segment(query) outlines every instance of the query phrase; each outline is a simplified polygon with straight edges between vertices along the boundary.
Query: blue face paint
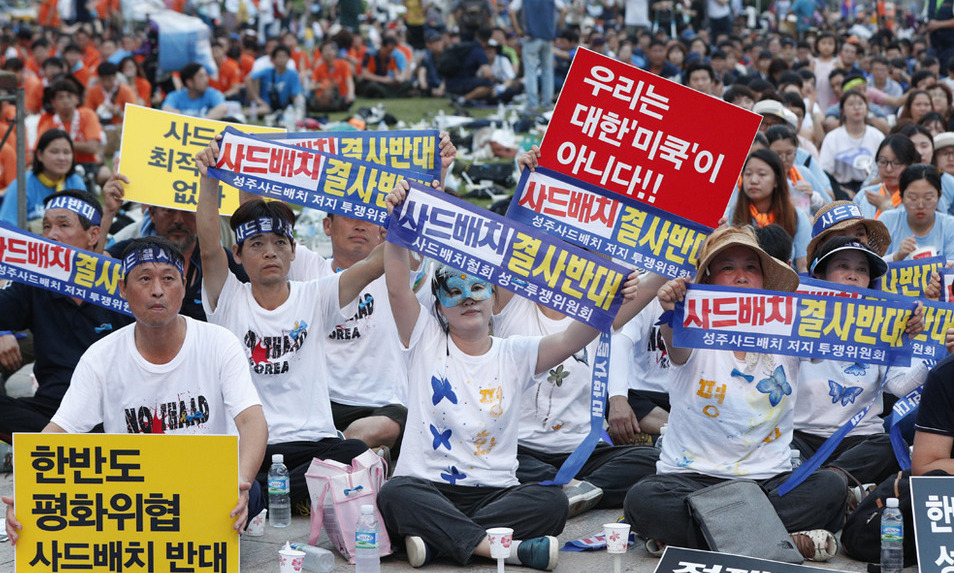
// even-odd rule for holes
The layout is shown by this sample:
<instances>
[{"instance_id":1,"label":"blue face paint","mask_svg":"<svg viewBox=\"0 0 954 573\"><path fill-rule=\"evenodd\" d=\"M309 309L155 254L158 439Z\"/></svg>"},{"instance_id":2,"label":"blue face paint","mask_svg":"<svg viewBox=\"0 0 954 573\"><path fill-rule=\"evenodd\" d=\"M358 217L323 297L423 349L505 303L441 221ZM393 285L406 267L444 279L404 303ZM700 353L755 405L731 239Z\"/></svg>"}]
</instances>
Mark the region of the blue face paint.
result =
<instances>
[{"instance_id":1,"label":"blue face paint","mask_svg":"<svg viewBox=\"0 0 954 573\"><path fill-rule=\"evenodd\" d=\"M471 274L455 274L447 278L437 292L438 301L445 307L452 307L460 305L463 301L469 298L476 302L484 301L492 297L492 284Z\"/></svg>"}]
</instances>

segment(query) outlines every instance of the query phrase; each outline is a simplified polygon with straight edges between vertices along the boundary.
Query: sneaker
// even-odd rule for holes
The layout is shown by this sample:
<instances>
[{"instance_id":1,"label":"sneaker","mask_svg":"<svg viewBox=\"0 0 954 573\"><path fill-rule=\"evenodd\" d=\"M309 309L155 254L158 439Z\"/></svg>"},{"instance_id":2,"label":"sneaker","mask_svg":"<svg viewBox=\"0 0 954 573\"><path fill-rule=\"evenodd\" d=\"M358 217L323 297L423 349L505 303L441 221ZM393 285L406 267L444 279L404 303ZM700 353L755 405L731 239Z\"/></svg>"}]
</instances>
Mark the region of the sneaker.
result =
<instances>
[{"instance_id":1,"label":"sneaker","mask_svg":"<svg viewBox=\"0 0 954 573\"><path fill-rule=\"evenodd\" d=\"M569 503L569 513L568 517L573 517L581 514L591 509L597 505L603 496L603 490L586 481L580 481L575 484L565 487L564 491Z\"/></svg>"},{"instance_id":2,"label":"sneaker","mask_svg":"<svg viewBox=\"0 0 954 573\"><path fill-rule=\"evenodd\" d=\"M838 549L838 545L837 541L832 533L823 529L814 529L790 534L796 548L805 559L812 561L828 561L837 554Z\"/></svg>"},{"instance_id":3,"label":"sneaker","mask_svg":"<svg viewBox=\"0 0 954 573\"><path fill-rule=\"evenodd\" d=\"M420 536L407 536L405 539L405 546L409 564L412 567L417 568L421 567L429 562L431 558L431 553L428 546Z\"/></svg>"},{"instance_id":4,"label":"sneaker","mask_svg":"<svg viewBox=\"0 0 954 573\"><path fill-rule=\"evenodd\" d=\"M391 452L390 448L387 446L380 446L374 453L380 457L384 461L387 473L387 477L391 477L393 473L393 468Z\"/></svg>"},{"instance_id":5,"label":"sneaker","mask_svg":"<svg viewBox=\"0 0 954 573\"><path fill-rule=\"evenodd\" d=\"M557 538L552 536L544 536L522 541L517 548L517 555L520 563L524 566L536 569L549 571L554 569L557 564L559 552L559 544Z\"/></svg>"},{"instance_id":6,"label":"sneaker","mask_svg":"<svg viewBox=\"0 0 954 573\"><path fill-rule=\"evenodd\" d=\"M656 557L661 557L667 545L655 539L647 539L645 543L645 547L647 551L651 556Z\"/></svg>"}]
</instances>

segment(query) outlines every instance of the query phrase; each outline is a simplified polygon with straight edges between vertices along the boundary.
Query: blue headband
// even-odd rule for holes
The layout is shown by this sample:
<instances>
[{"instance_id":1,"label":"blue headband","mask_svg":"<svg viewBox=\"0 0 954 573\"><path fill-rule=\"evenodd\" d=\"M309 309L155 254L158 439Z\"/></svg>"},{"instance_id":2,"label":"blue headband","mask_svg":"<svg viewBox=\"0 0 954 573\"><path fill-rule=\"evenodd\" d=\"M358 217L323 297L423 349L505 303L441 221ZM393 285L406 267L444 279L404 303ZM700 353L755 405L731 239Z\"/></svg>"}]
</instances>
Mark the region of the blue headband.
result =
<instances>
[{"instance_id":1,"label":"blue headband","mask_svg":"<svg viewBox=\"0 0 954 573\"><path fill-rule=\"evenodd\" d=\"M184 271L182 263L177 257L174 257L172 252L165 248L155 245L150 245L131 252L124 257L122 266L123 276L128 277L129 273L137 266L148 263L167 264L173 265L179 272L184 277Z\"/></svg>"},{"instance_id":2,"label":"blue headband","mask_svg":"<svg viewBox=\"0 0 954 573\"><path fill-rule=\"evenodd\" d=\"M255 235L271 233L277 233L285 236L292 240L294 239L291 224L283 219L262 217L248 221L238 226L235 230L236 243L241 244L247 239Z\"/></svg>"},{"instance_id":3,"label":"blue headband","mask_svg":"<svg viewBox=\"0 0 954 573\"><path fill-rule=\"evenodd\" d=\"M815 221L812 231L812 236L816 237L837 223L848 220L855 219L865 219L859 207L854 203L849 205L840 205L824 213Z\"/></svg>"},{"instance_id":4,"label":"blue headband","mask_svg":"<svg viewBox=\"0 0 954 573\"><path fill-rule=\"evenodd\" d=\"M55 195L47 202L46 210L57 209L66 209L77 214L78 216L88 219L95 227L101 224L101 216L94 206L84 200L68 195Z\"/></svg>"}]
</instances>

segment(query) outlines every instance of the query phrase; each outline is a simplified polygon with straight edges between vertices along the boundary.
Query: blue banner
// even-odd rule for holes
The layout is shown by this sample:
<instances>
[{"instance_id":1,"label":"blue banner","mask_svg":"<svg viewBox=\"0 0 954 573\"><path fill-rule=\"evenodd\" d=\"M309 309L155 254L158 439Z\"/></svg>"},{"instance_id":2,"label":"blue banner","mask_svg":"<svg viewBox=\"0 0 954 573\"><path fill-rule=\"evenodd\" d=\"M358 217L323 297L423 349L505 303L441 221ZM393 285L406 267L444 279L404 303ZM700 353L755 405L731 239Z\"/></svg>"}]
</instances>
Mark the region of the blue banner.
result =
<instances>
[{"instance_id":1,"label":"blue banner","mask_svg":"<svg viewBox=\"0 0 954 573\"><path fill-rule=\"evenodd\" d=\"M888 272L877 280L876 288L891 293L912 297L923 298L924 292L930 281L933 272L938 272L946 264L946 258L938 256L934 257L888 263Z\"/></svg>"},{"instance_id":2,"label":"blue banner","mask_svg":"<svg viewBox=\"0 0 954 573\"><path fill-rule=\"evenodd\" d=\"M896 401L892 409L890 420L890 426L889 435L893 450L900 467L904 470L908 470L911 466L911 462L909 449L901 434L900 422L912 413L917 412L919 405L923 389L922 385Z\"/></svg>"},{"instance_id":3,"label":"blue banner","mask_svg":"<svg viewBox=\"0 0 954 573\"><path fill-rule=\"evenodd\" d=\"M311 149L342 157L363 161L395 169L417 172L426 176L426 181L438 180L440 176L441 164L438 147L440 133L436 130L394 130L383 132L353 131L334 132L330 131L277 133L263 134L261 138L269 141Z\"/></svg>"},{"instance_id":4,"label":"blue banner","mask_svg":"<svg viewBox=\"0 0 954 573\"><path fill-rule=\"evenodd\" d=\"M549 169L539 167L533 172L524 170L508 211L508 217L587 249L605 254L632 264L638 268L672 278L693 276L699 250L712 229L666 212L641 202L602 189Z\"/></svg>"},{"instance_id":5,"label":"blue banner","mask_svg":"<svg viewBox=\"0 0 954 573\"><path fill-rule=\"evenodd\" d=\"M243 191L379 225L383 225L387 217L384 199L399 180L421 181L424 176L417 172L394 169L371 163L337 156L305 148L268 141L259 137L246 134L232 127L223 130L223 138L219 143L219 154L216 166L209 168L209 175Z\"/></svg>"},{"instance_id":6,"label":"blue banner","mask_svg":"<svg viewBox=\"0 0 954 573\"><path fill-rule=\"evenodd\" d=\"M761 352L825 359L832 359L886 365L909 365L910 349L902 346L901 339L907 320L915 305L911 302L880 301L774 292L765 290L690 284L685 300L676 304L673 322L674 345L685 348L709 348L723 350Z\"/></svg>"},{"instance_id":7,"label":"blue banner","mask_svg":"<svg viewBox=\"0 0 954 573\"><path fill-rule=\"evenodd\" d=\"M34 286L79 299L118 312L130 315L128 305L119 292L119 284L122 279L122 261L106 256L75 248L43 238L0 221L0 279L6 279Z\"/></svg>"},{"instance_id":8,"label":"blue banner","mask_svg":"<svg viewBox=\"0 0 954 573\"><path fill-rule=\"evenodd\" d=\"M610 330L622 299L620 290L630 271L619 265L530 228L451 196L412 182L407 198L394 212L388 224L387 240L466 272L475 274L493 283L605 332Z\"/></svg>"}]
</instances>

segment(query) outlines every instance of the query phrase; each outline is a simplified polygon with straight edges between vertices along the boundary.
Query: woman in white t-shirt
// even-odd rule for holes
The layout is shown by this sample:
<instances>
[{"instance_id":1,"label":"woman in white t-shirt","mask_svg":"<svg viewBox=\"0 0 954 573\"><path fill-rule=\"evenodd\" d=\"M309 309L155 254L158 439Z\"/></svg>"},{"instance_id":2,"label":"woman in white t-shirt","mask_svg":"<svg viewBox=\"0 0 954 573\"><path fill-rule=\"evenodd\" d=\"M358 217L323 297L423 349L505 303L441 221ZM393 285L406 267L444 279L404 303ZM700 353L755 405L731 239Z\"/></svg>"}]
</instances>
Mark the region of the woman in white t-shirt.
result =
<instances>
[{"instance_id":1,"label":"woman in white t-shirt","mask_svg":"<svg viewBox=\"0 0 954 573\"><path fill-rule=\"evenodd\" d=\"M819 470L782 498L776 491L791 474L789 444L791 440L798 373L798 357L707 349L690 349L673 346L672 327L663 324L662 331L670 355L670 425L663 444L656 475L645 478L630 489L624 502L625 517L639 535L647 539L647 548L653 553L668 544L703 549L708 548L700 527L690 514L686 497L694 492L730 480L743 478L758 481L804 558L827 561L838 548L832 532L842 528L847 482L843 476L831 470ZM762 289L791 292L798 286L798 277L790 267L766 254L758 245L752 229L722 227L711 234L699 255L698 271L693 282L736 288ZM658 297L664 311L673 310L675 302L685 297L686 279L676 279L661 287Z\"/></svg>"},{"instance_id":2,"label":"woman in white t-shirt","mask_svg":"<svg viewBox=\"0 0 954 573\"><path fill-rule=\"evenodd\" d=\"M567 498L559 488L532 484L520 485L515 475L521 395L532 386L535 375L556 366L586 346L598 334L595 329L575 321L562 332L542 337L515 336L503 339L490 336L490 325L494 303L493 285L483 279L446 267L435 268L432 286L436 299L432 313L419 303L409 284L409 251L388 242L385 253L386 280L394 319L406 354L408 373L408 416L402 448L393 478L381 488L377 500L385 524L391 536L404 537L411 566L419 567L438 554L465 565L475 556L490 557L486 528L507 526L515 530L510 562L547 571L556 565L559 549L555 535L563 530L568 510ZM403 181L387 198L389 210L403 201L409 186ZM635 274L623 288L627 297L635 294Z\"/></svg>"}]
</instances>

